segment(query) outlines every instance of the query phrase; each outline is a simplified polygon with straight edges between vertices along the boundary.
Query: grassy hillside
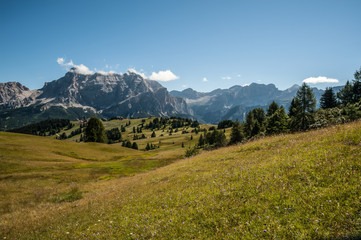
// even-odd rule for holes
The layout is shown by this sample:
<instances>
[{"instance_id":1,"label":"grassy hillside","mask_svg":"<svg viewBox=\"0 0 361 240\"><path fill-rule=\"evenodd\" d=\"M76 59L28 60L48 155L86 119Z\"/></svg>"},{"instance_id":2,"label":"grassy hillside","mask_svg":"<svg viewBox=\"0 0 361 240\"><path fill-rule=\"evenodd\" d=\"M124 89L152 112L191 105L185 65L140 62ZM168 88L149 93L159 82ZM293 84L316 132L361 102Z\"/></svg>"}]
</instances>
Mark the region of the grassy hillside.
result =
<instances>
[{"instance_id":1,"label":"grassy hillside","mask_svg":"<svg viewBox=\"0 0 361 240\"><path fill-rule=\"evenodd\" d=\"M161 168L132 176L102 181L70 181L57 196L79 192L84 197L74 202L50 201L55 197L50 194L45 202L41 196L37 205L33 199L46 194L59 179L49 180L46 174L64 171L64 179L68 170L73 173L72 177L82 176L82 171L72 167L66 170L61 168L83 161L103 164L117 156L126 158L127 154L121 156L118 144L114 145L103 145L93 144L88 150L94 147L93 152L83 152L77 148L85 144L30 137L23 146L16 139L19 135L0 133L1 172L1 204L13 205L8 199L16 190L23 199L7 212L2 211L0 221L0 236L9 238L36 239L66 238L73 239L209 239L327 239L353 237L361 237L361 121L310 132L270 137L240 145L203 153L192 158L180 160ZM70 151L87 159L81 159L59 153L60 144L64 144L68 147L77 146ZM35 139L39 140L39 149L34 151L25 147ZM36 186L40 193L27 192L27 199L20 193ZM132 151L128 154L135 158L144 157L142 151ZM167 158L164 150L153 157L158 160ZM52 160L45 161L41 154L53 156ZM49 143L40 141L51 141L49 148L40 147ZM35 203L31 206L26 206L28 201ZM21 163L17 163L17 158L22 158Z\"/></svg>"}]
</instances>

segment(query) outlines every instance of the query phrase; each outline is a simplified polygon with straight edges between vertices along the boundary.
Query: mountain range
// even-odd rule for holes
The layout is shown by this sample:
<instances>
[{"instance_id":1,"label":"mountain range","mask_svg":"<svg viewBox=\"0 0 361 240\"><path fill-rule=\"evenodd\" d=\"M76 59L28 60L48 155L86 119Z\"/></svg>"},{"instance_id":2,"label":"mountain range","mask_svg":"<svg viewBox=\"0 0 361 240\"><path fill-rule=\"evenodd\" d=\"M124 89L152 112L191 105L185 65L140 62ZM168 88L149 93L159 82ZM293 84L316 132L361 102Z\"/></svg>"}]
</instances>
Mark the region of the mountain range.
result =
<instances>
[{"instance_id":1,"label":"mountain range","mask_svg":"<svg viewBox=\"0 0 361 240\"><path fill-rule=\"evenodd\" d=\"M159 83L145 78L134 72L129 71L124 74L107 73L81 74L73 67L63 77L45 84L42 89L32 90L17 82L0 83L0 130L7 130L50 118L67 118L71 120L86 118L94 115L99 117L108 118L115 116L120 116L128 118L134 118L154 116L163 117L175 116L193 118L203 123L211 123L215 124L224 119L239 120L244 120L245 114L253 108L260 107L265 109L273 100L287 108L300 86L295 85L285 90L280 90L273 84L261 84L253 83L247 86L234 86L228 89L217 89L211 92L198 92L190 88L180 91L169 91ZM318 101L324 90L312 88ZM334 87L336 92L342 87Z\"/></svg>"},{"instance_id":2,"label":"mountain range","mask_svg":"<svg viewBox=\"0 0 361 240\"><path fill-rule=\"evenodd\" d=\"M236 85L228 89L217 89L211 92L198 92L190 88L180 91L171 91L170 95L183 98L193 111L195 118L199 119L202 122L211 123L215 124L222 120L228 119L235 120L237 119L241 121L245 120L246 113L257 107L262 108L266 110L270 103L274 101L288 109L289 106L292 99L296 94L300 86L295 85L285 90L280 90L273 84L262 84L252 83L252 84L245 86ZM318 103L325 90L313 88L312 89ZM335 92L339 91L342 87L333 87Z\"/></svg>"},{"instance_id":3,"label":"mountain range","mask_svg":"<svg viewBox=\"0 0 361 240\"><path fill-rule=\"evenodd\" d=\"M107 118L115 116L122 116L128 118L133 118L153 116L169 117L176 116L192 117L193 113L186 103L182 98L171 96L167 90L158 82L146 79L134 72L128 72L124 74L114 74L110 73L104 74L97 73L90 75L80 74L73 68L61 78L47 83L40 90L31 90L19 83L14 82L0 83L0 129L5 130L14 128L34 122L51 118L66 118L74 120L94 115Z\"/></svg>"}]
</instances>

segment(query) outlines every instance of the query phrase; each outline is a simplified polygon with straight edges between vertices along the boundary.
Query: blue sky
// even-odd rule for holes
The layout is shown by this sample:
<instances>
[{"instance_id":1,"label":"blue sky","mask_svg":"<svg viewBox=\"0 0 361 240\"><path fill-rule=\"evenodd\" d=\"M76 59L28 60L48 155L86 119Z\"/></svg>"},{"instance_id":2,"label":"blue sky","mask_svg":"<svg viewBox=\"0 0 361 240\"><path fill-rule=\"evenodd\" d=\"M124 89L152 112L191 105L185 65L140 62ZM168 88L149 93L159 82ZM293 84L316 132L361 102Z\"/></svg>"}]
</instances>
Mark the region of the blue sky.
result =
<instances>
[{"instance_id":1,"label":"blue sky","mask_svg":"<svg viewBox=\"0 0 361 240\"><path fill-rule=\"evenodd\" d=\"M217 88L228 88L234 85L244 85L252 82L263 83L273 83L282 90L296 84L302 84L303 80L312 77L320 81L322 75L326 81L340 81L326 85L341 85L352 78L354 72L361 67L361 16L359 12L361 8L361 1L316 1L232 1L174 0L160 1L156 0L112 1L57 1L53 0L37 1L0 0L0 82L17 81L32 89L41 88L44 83L60 78L65 74L70 61L75 65L83 64L91 70L125 72L129 69L133 69L155 79L172 80L159 82L170 90L190 87L200 91L210 91Z\"/></svg>"}]
</instances>

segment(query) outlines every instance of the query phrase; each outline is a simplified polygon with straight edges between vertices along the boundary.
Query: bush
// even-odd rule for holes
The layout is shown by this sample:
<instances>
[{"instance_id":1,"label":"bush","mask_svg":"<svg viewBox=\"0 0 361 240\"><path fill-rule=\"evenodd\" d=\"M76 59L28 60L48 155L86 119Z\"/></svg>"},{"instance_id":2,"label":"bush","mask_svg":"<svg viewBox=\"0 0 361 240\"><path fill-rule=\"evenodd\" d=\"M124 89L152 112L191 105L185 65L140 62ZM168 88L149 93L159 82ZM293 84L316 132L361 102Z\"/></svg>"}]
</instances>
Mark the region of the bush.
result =
<instances>
[{"instance_id":1,"label":"bush","mask_svg":"<svg viewBox=\"0 0 361 240\"><path fill-rule=\"evenodd\" d=\"M199 150L197 146L193 146L192 148L188 148L185 153L185 157L190 157L198 154L199 152Z\"/></svg>"}]
</instances>

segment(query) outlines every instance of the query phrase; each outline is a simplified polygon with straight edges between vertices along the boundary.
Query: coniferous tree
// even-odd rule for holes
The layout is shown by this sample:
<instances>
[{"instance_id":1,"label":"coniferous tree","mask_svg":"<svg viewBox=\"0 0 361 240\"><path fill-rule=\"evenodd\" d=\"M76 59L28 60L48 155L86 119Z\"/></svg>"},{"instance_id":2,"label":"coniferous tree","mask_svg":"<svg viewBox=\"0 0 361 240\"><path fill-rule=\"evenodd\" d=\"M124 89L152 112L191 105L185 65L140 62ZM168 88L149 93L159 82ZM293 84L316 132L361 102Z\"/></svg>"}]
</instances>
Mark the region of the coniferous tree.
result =
<instances>
[{"instance_id":1,"label":"coniferous tree","mask_svg":"<svg viewBox=\"0 0 361 240\"><path fill-rule=\"evenodd\" d=\"M138 150L138 146L136 142L133 142L132 147L134 149Z\"/></svg>"},{"instance_id":2,"label":"coniferous tree","mask_svg":"<svg viewBox=\"0 0 361 240\"><path fill-rule=\"evenodd\" d=\"M246 115L246 121L244 126L244 130L247 137L251 137L252 135L252 131L255 126L256 122L256 120L255 120L253 112L252 111L250 112Z\"/></svg>"},{"instance_id":3,"label":"coniferous tree","mask_svg":"<svg viewBox=\"0 0 361 240\"><path fill-rule=\"evenodd\" d=\"M203 135L204 134L201 134L198 141L198 146L200 146L200 147L204 146L205 142Z\"/></svg>"},{"instance_id":4,"label":"coniferous tree","mask_svg":"<svg viewBox=\"0 0 361 240\"><path fill-rule=\"evenodd\" d=\"M281 107L271 116L268 118L267 122L266 133L269 134L276 134L286 132L288 131L289 119L288 115L286 113L284 108L282 107Z\"/></svg>"},{"instance_id":5,"label":"coniferous tree","mask_svg":"<svg viewBox=\"0 0 361 240\"><path fill-rule=\"evenodd\" d=\"M106 139L104 127L102 121L95 117L91 117L87 123L87 125L85 129L85 141L88 142L99 142L103 143L106 142Z\"/></svg>"},{"instance_id":6,"label":"coniferous tree","mask_svg":"<svg viewBox=\"0 0 361 240\"><path fill-rule=\"evenodd\" d=\"M235 123L234 121L232 128L230 138L230 144L235 144L239 143L243 141L244 137L243 129L242 129L241 125L238 120Z\"/></svg>"},{"instance_id":7,"label":"coniferous tree","mask_svg":"<svg viewBox=\"0 0 361 240\"><path fill-rule=\"evenodd\" d=\"M313 114L315 110L316 106L316 100L312 90L307 84L303 83L303 84L297 92L294 103L292 115L293 115L291 121L292 129L293 131L302 130L307 130L309 127L313 122Z\"/></svg>"},{"instance_id":8,"label":"coniferous tree","mask_svg":"<svg viewBox=\"0 0 361 240\"><path fill-rule=\"evenodd\" d=\"M130 148L132 148L132 143L128 140L126 140L125 147Z\"/></svg>"},{"instance_id":9,"label":"coniferous tree","mask_svg":"<svg viewBox=\"0 0 361 240\"><path fill-rule=\"evenodd\" d=\"M246 119L246 121L244 127L244 131L245 135L249 138L259 134L265 130L266 116L266 115L263 109L259 108L255 108L247 114Z\"/></svg>"},{"instance_id":10,"label":"coniferous tree","mask_svg":"<svg viewBox=\"0 0 361 240\"><path fill-rule=\"evenodd\" d=\"M154 131L153 131L151 135L152 138L156 137L156 135Z\"/></svg>"},{"instance_id":11,"label":"coniferous tree","mask_svg":"<svg viewBox=\"0 0 361 240\"><path fill-rule=\"evenodd\" d=\"M352 103L353 101L353 88L352 84L348 81L347 81L344 87L337 93L337 97L341 100L342 105L345 106L349 103Z\"/></svg>"},{"instance_id":12,"label":"coniferous tree","mask_svg":"<svg viewBox=\"0 0 361 240\"><path fill-rule=\"evenodd\" d=\"M269 106L267 110L267 114L265 114L269 117L273 115L279 108L279 106L274 100Z\"/></svg>"},{"instance_id":13,"label":"coniferous tree","mask_svg":"<svg viewBox=\"0 0 361 240\"><path fill-rule=\"evenodd\" d=\"M355 72L354 77L355 79L353 81L353 103L356 103L361 101L361 67L360 70Z\"/></svg>"},{"instance_id":14,"label":"coniferous tree","mask_svg":"<svg viewBox=\"0 0 361 240\"><path fill-rule=\"evenodd\" d=\"M337 106L337 101L335 93L334 93L332 88L326 88L325 92L324 93L321 97L320 100L320 104L321 108L325 109L329 108L333 108Z\"/></svg>"}]
</instances>

